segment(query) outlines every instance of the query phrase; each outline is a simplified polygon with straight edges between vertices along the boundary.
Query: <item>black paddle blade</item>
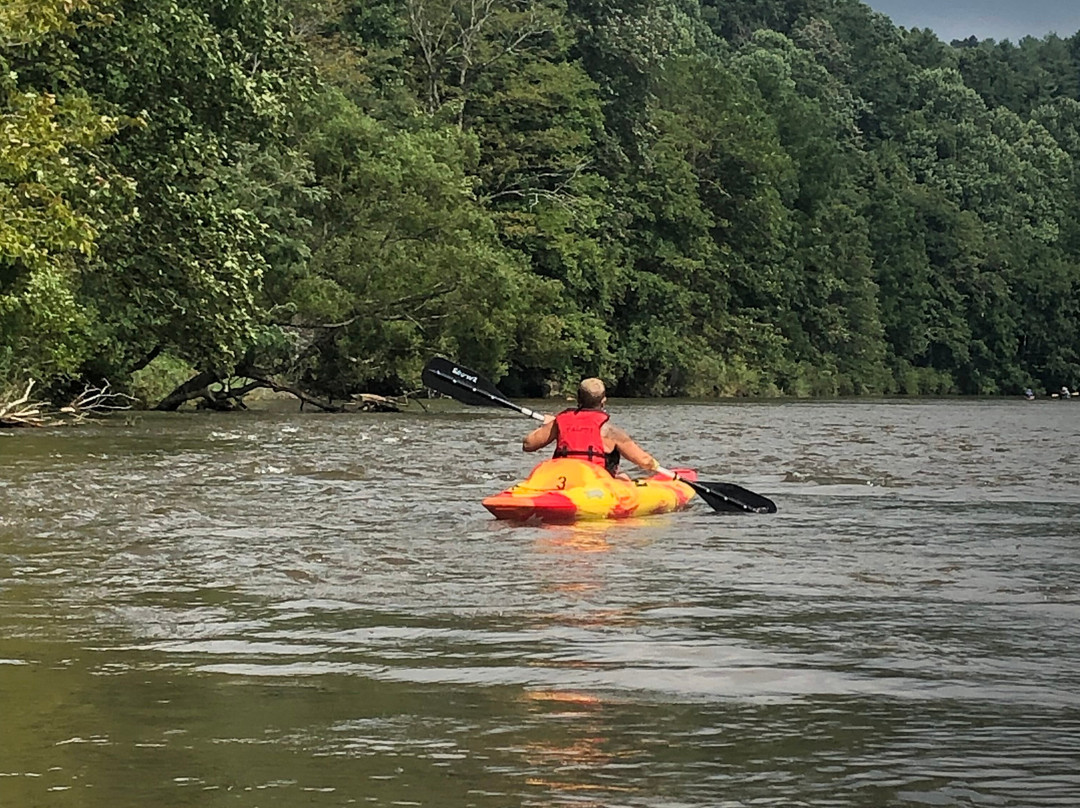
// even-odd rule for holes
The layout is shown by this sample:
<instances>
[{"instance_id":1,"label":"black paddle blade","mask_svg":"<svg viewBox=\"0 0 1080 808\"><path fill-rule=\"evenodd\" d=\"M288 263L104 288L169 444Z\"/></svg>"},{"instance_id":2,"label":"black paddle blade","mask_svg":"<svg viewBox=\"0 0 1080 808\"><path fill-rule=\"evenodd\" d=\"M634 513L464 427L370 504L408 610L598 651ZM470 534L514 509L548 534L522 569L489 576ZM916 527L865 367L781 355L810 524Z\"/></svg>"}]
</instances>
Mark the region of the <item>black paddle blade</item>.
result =
<instances>
[{"instance_id":1,"label":"black paddle blade","mask_svg":"<svg viewBox=\"0 0 1080 808\"><path fill-rule=\"evenodd\" d=\"M477 372L442 357L435 357L427 362L422 372L422 382L426 387L453 398L466 405L481 406L506 406L510 404L496 387Z\"/></svg>"},{"instance_id":2,"label":"black paddle blade","mask_svg":"<svg viewBox=\"0 0 1080 808\"><path fill-rule=\"evenodd\" d=\"M723 512L754 513L770 514L778 511L774 501L732 483L699 481L688 483L705 502L716 511Z\"/></svg>"}]
</instances>

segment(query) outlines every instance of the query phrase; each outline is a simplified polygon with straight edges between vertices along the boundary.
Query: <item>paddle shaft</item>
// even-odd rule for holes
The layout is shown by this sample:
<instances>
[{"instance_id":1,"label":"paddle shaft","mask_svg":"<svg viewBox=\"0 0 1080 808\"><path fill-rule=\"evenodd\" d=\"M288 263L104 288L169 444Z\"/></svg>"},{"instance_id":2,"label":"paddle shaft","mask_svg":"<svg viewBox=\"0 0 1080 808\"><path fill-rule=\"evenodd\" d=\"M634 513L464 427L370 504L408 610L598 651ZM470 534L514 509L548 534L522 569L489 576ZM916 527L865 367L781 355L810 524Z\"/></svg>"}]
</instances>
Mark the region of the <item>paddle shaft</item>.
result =
<instances>
[{"instance_id":1,"label":"paddle shaft","mask_svg":"<svg viewBox=\"0 0 1080 808\"><path fill-rule=\"evenodd\" d=\"M437 369L429 369L430 374L444 379L457 387L465 388L473 394L488 399L492 403L518 412L539 421L545 421L544 414L516 404L479 387L476 384L480 378L466 373L455 367L449 374Z\"/></svg>"},{"instance_id":2,"label":"paddle shaft","mask_svg":"<svg viewBox=\"0 0 1080 808\"><path fill-rule=\"evenodd\" d=\"M654 470L657 474L669 477L673 480L677 480L689 486L702 497L705 498L709 495L716 495L713 490L700 485L693 481L686 480L681 477L674 471L670 470L658 465Z\"/></svg>"}]
</instances>

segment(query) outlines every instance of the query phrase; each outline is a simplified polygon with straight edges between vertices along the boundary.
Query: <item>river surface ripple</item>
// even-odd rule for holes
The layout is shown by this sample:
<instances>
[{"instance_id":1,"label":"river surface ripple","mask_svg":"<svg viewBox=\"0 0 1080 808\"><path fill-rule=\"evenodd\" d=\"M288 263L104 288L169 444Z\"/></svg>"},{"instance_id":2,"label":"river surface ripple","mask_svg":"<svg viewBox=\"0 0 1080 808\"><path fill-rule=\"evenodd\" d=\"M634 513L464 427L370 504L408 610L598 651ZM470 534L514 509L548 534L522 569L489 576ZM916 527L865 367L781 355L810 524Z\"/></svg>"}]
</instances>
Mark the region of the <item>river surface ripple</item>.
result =
<instances>
[{"instance_id":1,"label":"river surface ripple","mask_svg":"<svg viewBox=\"0 0 1080 808\"><path fill-rule=\"evenodd\" d=\"M775 516L721 516L699 503L690 511L633 521L564 527L512 526L489 519L478 500L523 478L533 462L517 449L528 422L501 411L465 411L453 404L405 414L330 416L292 412L134 417L73 430L0 433L0 806L450 806L1037 806L1080 806L1080 402L950 401L775 403L613 402L614 417L667 464L695 466L704 478L737 482L778 502Z\"/></svg>"}]
</instances>

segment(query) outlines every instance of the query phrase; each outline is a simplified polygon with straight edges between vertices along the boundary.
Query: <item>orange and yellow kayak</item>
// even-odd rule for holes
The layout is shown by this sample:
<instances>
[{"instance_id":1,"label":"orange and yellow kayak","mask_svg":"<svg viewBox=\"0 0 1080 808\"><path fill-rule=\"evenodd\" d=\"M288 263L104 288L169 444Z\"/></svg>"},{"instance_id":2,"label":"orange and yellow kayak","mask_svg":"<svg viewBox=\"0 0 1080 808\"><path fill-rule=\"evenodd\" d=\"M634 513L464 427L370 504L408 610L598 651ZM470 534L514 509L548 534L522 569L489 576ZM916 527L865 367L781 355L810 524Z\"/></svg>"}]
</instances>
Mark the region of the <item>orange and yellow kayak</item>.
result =
<instances>
[{"instance_id":1,"label":"orange and yellow kayak","mask_svg":"<svg viewBox=\"0 0 1080 808\"><path fill-rule=\"evenodd\" d=\"M509 489L484 499L482 503L497 519L522 520L536 519L547 522L570 522L589 519L617 519L669 512L684 509L695 495L693 489L685 483L658 476L633 481L614 478L598 465L577 459L560 458L543 461L534 468L527 479ZM696 473L680 468L677 472L686 479L696 480Z\"/></svg>"}]
</instances>

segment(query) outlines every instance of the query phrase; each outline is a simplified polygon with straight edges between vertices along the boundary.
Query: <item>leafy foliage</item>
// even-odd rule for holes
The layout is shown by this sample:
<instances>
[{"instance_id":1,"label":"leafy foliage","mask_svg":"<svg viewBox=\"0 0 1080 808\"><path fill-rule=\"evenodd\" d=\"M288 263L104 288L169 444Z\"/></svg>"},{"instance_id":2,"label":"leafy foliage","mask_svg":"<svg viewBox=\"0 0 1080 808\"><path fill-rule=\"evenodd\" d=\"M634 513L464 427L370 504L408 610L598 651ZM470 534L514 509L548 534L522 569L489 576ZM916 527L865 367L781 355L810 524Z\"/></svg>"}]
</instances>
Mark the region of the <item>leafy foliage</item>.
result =
<instances>
[{"instance_id":1,"label":"leafy foliage","mask_svg":"<svg viewBox=\"0 0 1080 808\"><path fill-rule=\"evenodd\" d=\"M1080 384L1080 37L943 43L929 31L900 29L856 0L482 0L11 0L0 7L0 383L34 375L55 388L105 378L148 397L189 368L195 389L237 375L274 377L325 399L414 388L425 357L445 352L500 378L515 392L541 394L584 375L603 375L623 394L737 395L990 394Z\"/></svg>"},{"instance_id":2,"label":"leafy foliage","mask_svg":"<svg viewBox=\"0 0 1080 808\"><path fill-rule=\"evenodd\" d=\"M78 261L93 256L111 204L129 192L127 183L99 165L98 146L118 129L116 120L99 112L83 91L77 89L61 94L25 85L15 68L21 55L33 52L56 36L73 28L63 10L66 4L47 2L6 4L0 12L0 194L0 382L23 376L51 378L72 374L93 349L85 336L91 310L77 297Z\"/></svg>"}]
</instances>

